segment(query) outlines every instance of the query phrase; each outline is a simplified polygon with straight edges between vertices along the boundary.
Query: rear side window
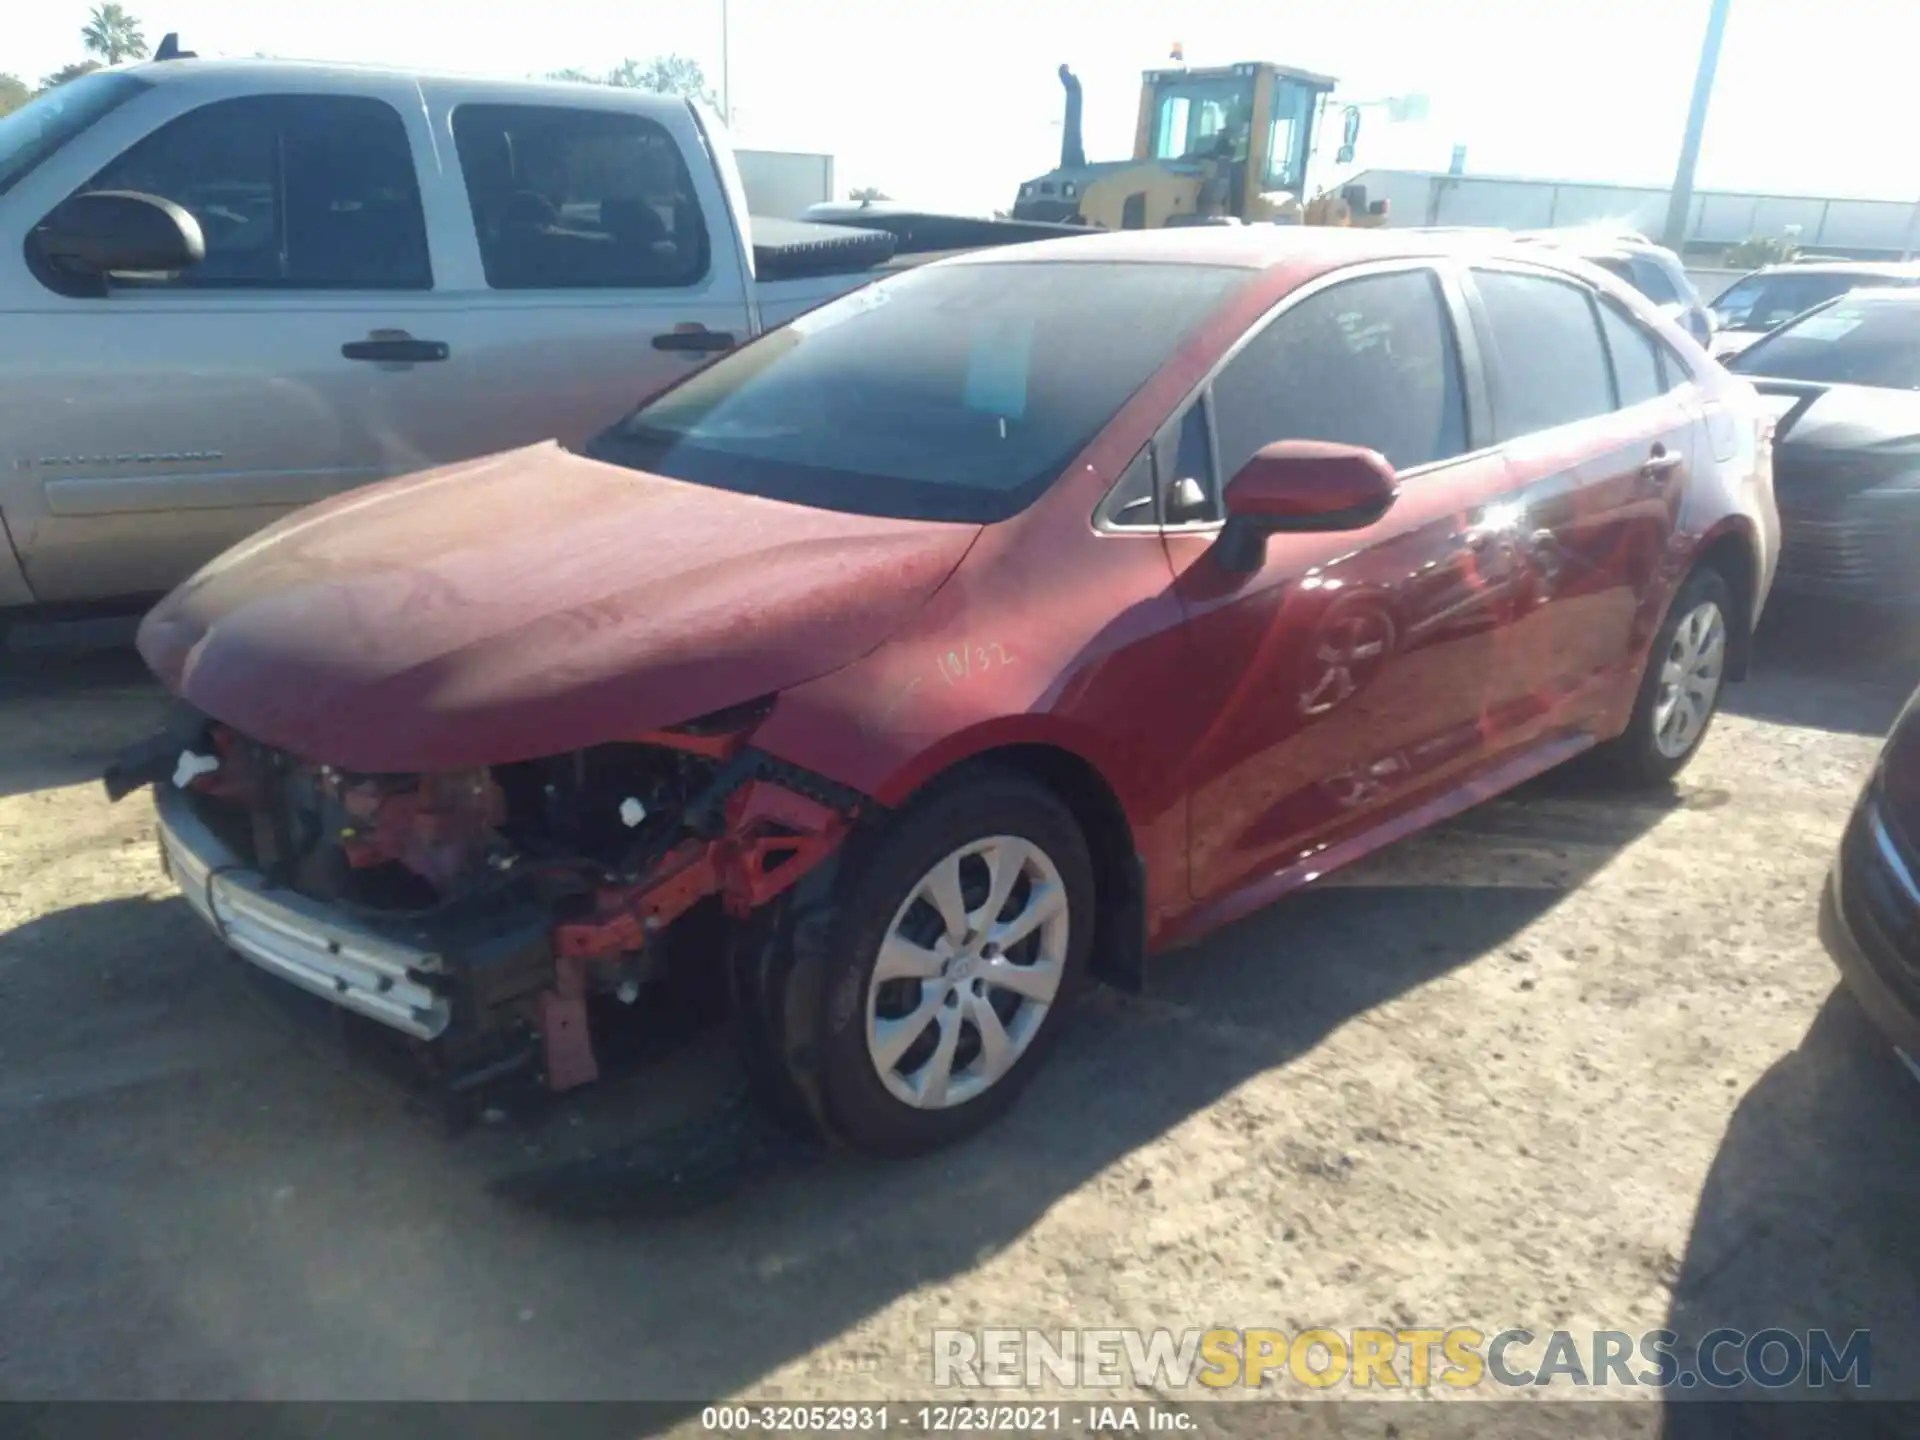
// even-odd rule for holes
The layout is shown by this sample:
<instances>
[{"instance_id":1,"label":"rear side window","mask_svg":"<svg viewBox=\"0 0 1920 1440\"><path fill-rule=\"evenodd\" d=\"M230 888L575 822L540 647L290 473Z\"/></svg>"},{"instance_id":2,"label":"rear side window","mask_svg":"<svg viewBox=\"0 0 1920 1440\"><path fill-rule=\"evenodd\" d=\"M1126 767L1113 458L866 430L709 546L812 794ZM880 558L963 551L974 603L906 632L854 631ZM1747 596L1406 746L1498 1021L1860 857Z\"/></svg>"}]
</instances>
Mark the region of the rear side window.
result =
<instances>
[{"instance_id":1,"label":"rear side window","mask_svg":"<svg viewBox=\"0 0 1920 1440\"><path fill-rule=\"evenodd\" d=\"M1603 302L1599 306L1602 325L1611 359L1621 408L1630 407L1658 397L1668 388L1663 377L1661 355L1652 339L1611 304Z\"/></svg>"},{"instance_id":2,"label":"rear side window","mask_svg":"<svg viewBox=\"0 0 1920 1440\"><path fill-rule=\"evenodd\" d=\"M1497 421L1502 440L1535 433L1613 411L1614 403L1610 373L1591 302L1585 290L1565 281L1514 272L1475 270L1474 275L1489 326L1497 378Z\"/></svg>"},{"instance_id":3,"label":"rear side window","mask_svg":"<svg viewBox=\"0 0 1920 1440\"><path fill-rule=\"evenodd\" d=\"M499 289L675 288L697 284L710 264L708 234L683 157L667 129L642 115L552 106L464 105L453 111L452 128L489 286Z\"/></svg>"},{"instance_id":4,"label":"rear side window","mask_svg":"<svg viewBox=\"0 0 1920 1440\"><path fill-rule=\"evenodd\" d=\"M1219 476L1226 483L1264 446L1283 439L1312 439L1365 446L1381 453L1399 471L1457 456L1468 448L1458 352L1435 275L1423 269L1351 279L1331 286L1286 309L1236 355L1216 379L1211 390L1219 447Z\"/></svg>"},{"instance_id":5,"label":"rear side window","mask_svg":"<svg viewBox=\"0 0 1920 1440\"><path fill-rule=\"evenodd\" d=\"M206 251L203 262L173 277L127 277L118 283L182 289L211 288L420 290L432 287L424 217L410 143L397 110L368 96L273 95L213 102L177 118L132 146L78 191L133 190L162 196L189 211L201 225Z\"/></svg>"}]
</instances>

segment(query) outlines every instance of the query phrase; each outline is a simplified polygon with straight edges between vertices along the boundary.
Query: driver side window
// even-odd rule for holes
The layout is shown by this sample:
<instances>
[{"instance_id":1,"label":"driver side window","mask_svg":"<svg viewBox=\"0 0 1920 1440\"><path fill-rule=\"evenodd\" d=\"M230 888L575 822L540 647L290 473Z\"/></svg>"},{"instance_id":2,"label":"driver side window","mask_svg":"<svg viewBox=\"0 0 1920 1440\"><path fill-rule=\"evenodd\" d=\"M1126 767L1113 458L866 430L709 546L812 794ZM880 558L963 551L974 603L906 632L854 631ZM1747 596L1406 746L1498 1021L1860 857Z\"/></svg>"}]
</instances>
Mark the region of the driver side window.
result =
<instances>
[{"instance_id":1,"label":"driver side window","mask_svg":"<svg viewBox=\"0 0 1920 1440\"><path fill-rule=\"evenodd\" d=\"M125 277L115 283L167 288L346 289L429 289L431 281L424 217L410 143L397 110L370 97L281 95L247 97L209 103L176 118L132 146L76 193L126 189L159 196L185 208L201 226L205 260L176 276Z\"/></svg>"},{"instance_id":2,"label":"driver side window","mask_svg":"<svg viewBox=\"0 0 1920 1440\"><path fill-rule=\"evenodd\" d=\"M1312 439L1364 446L1380 453L1401 472L1460 455L1469 448L1459 354L1436 274L1421 269L1362 277L1334 284L1285 310L1235 356L1211 387L1220 482L1224 485L1264 446L1283 439Z\"/></svg>"}]
</instances>

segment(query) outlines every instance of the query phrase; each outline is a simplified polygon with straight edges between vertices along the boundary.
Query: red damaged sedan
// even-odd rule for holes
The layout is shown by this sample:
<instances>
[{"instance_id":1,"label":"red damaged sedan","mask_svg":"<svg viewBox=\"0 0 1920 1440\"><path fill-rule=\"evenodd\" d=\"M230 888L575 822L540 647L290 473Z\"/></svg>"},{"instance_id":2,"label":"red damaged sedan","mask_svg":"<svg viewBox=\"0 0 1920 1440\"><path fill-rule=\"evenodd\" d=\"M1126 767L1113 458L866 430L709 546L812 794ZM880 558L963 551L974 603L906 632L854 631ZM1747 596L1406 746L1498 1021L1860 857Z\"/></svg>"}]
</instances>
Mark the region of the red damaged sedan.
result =
<instances>
[{"instance_id":1,"label":"red damaged sedan","mask_svg":"<svg viewBox=\"0 0 1920 1440\"><path fill-rule=\"evenodd\" d=\"M680 382L578 454L545 445L369 488L295 514L211 564L145 619L140 650L180 703L178 719L108 772L111 794L155 783L165 860L187 899L230 947L264 969L417 1038L451 1085L524 1062L561 1090L596 1078L591 1009L636 1001L674 965L725 967L748 1066L776 1108L851 1148L900 1155L955 1140L1006 1107L1043 1059L1084 981L1140 986L1148 958L1595 746L1627 783L1664 783L1694 755L1727 681L1741 677L1778 548L1767 411L1633 292L1575 260L1467 237L1255 227L1094 236L977 253L900 275L830 304Z\"/></svg>"}]
</instances>

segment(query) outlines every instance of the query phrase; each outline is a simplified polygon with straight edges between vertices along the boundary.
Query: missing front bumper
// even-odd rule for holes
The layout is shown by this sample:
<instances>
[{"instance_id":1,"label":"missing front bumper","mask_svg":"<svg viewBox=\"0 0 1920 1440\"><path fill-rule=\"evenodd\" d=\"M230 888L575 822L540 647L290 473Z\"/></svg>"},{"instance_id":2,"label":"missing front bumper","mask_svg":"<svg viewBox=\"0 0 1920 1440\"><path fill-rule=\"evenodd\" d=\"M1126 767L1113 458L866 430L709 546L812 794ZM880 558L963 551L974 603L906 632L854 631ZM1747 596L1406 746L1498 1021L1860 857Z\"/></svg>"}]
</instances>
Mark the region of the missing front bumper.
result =
<instances>
[{"instance_id":1,"label":"missing front bumper","mask_svg":"<svg viewBox=\"0 0 1920 1440\"><path fill-rule=\"evenodd\" d=\"M170 784L155 785L160 838L167 869L189 904L228 946L253 964L330 1002L422 1040L438 1039L452 1022L452 1005L423 978L444 971L443 957L434 950L407 945L288 890L272 887L194 814L188 798Z\"/></svg>"}]
</instances>

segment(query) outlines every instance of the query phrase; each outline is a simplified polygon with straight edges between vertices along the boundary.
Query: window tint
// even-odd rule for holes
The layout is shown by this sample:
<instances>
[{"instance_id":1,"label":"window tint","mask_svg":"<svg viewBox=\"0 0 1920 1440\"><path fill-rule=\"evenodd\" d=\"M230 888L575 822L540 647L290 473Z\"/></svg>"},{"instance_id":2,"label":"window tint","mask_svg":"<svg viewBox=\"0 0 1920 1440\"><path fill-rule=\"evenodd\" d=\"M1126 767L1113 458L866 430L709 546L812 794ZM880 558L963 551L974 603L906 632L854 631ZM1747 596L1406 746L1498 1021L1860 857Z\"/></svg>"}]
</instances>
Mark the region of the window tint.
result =
<instances>
[{"instance_id":1,"label":"window tint","mask_svg":"<svg viewBox=\"0 0 1920 1440\"><path fill-rule=\"evenodd\" d=\"M1195 403L1188 410L1181 423L1165 470L1164 505L1168 525L1204 522L1218 518L1207 409L1205 403Z\"/></svg>"},{"instance_id":2,"label":"window tint","mask_svg":"<svg viewBox=\"0 0 1920 1440\"><path fill-rule=\"evenodd\" d=\"M1909 390L1920 389L1920 303L1853 294L1804 316L1732 358L1727 367L1737 373L1800 380Z\"/></svg>"},{"instance_id":3,"label":"window tint","mask_svg":"<svg viewBox=\"0 0 1920 1440\"><path fill-rule=\"evenodd\" d=\"M561 107L466 105L454 111L452 126L489 286L498 289L657 288L693 285L706 274L709 257L707 230L681 153L665 128L639 115Z\"/></svg>"},{"instance_id":4,"label":"window tint","mask_svg":"<svg viewBox=\"0 0 1920 1440\"><path fill-rule=\"evenodd\" d=\"M1682 297L1663 267L1657 262L1642 256L1635 256L1631 262L1631 281L1639 291L1657 304L1681 304Z\"/></svg>"},{"instance_id":5,"label":"window tint","mask_svg":"<svg viewBox=\"0 0 1920 1440\"><path fill-rule=\"evenodd\" d=\"M176 276L146 278L134 283L182 288L425 289L431 286L425 224L411 149L400 115L384 102L360 96L254 96L211 103L169 122L108 165L81 192L126 189L156 194L179 204L197 219L205 241L205 260Z\"/></svg>"},{"instance_id":6,"label":"window tint","mask_svg":"<svg viewBox=\"0 0 1920 1440\"><path fill-rule=\"evenodd\" d=\"M1152 445L1146 446L1130 465L1110 495L1104 508L1108 524L1120 527L1152 527L1158 524L1157 492Z\"/></svg>"},{"instance_id":7,"label":"window tint","mask_svg":"<svg viewBox=\"0 0 1920 1440\"><path fill-rule=\"evenodd\" d=\"M1750 277L1737 283L1713 302L1712 309L1723 328L1745 331L1763 331L1775 328L1812 307L1872 281L1864 276L1842 273L1794 273L1790 271Z\"/></svg>"},{"instance_id":8,"label":"window tint","mask_svg":"<svg viewBox=\"0 0 1920 1440\"><path fill-rule=\"evenodd\" d=\"M844 511L911 518L992 521L1018 513L1052 483L1206 315L1253 278L1245 269L1145 263L991 261L917 270L891 277L817 308L715 362L648 403L589 447L597 458L699 483Z\"/></svg>"},{"instance_id":9,"label":"window tint","mask_svg":"<svg viewBox=\"0 0 1920 1440\"><path fill-rule=\"evenodd\" d=\"M1457 352L1434 275L1421 270L1353 279L1318 292L1283 312L1245 347L1215 380L1212 391L1221 482L1229 481L1256 451L1283 439L1315 439L1366 446L1383 454L1396 469L1407 469L1462 453L1466 447L1463 397Z\"/></svg>"},{"instance_id":10,"label":"window tint","mask_svg":"<svg viewBox=\"0 0 1920 1440\"><path fill-rule=\"evenodd\" d=\"M1481 296L1491 332L1498 382L1498 422L1503 440L1533 433L1612 411L1614 403L1606 355L1586 291L1563 281L1509 272L1475 271L1474 279Z\"/></svg>"},{"instance_id":11,"label":"window tint","mask_svg":"<svg viewBox=\"0 0 1920 1440\"><path fill-rule=\"evenodd\" d=\"M1620 407L1625 408L1658 397L1668 389L1662 374L1660 353L1652 339L1613 305L1603 302L1599 306L1603 329L1613 365Z\"/></svg>"}]
</instances>

